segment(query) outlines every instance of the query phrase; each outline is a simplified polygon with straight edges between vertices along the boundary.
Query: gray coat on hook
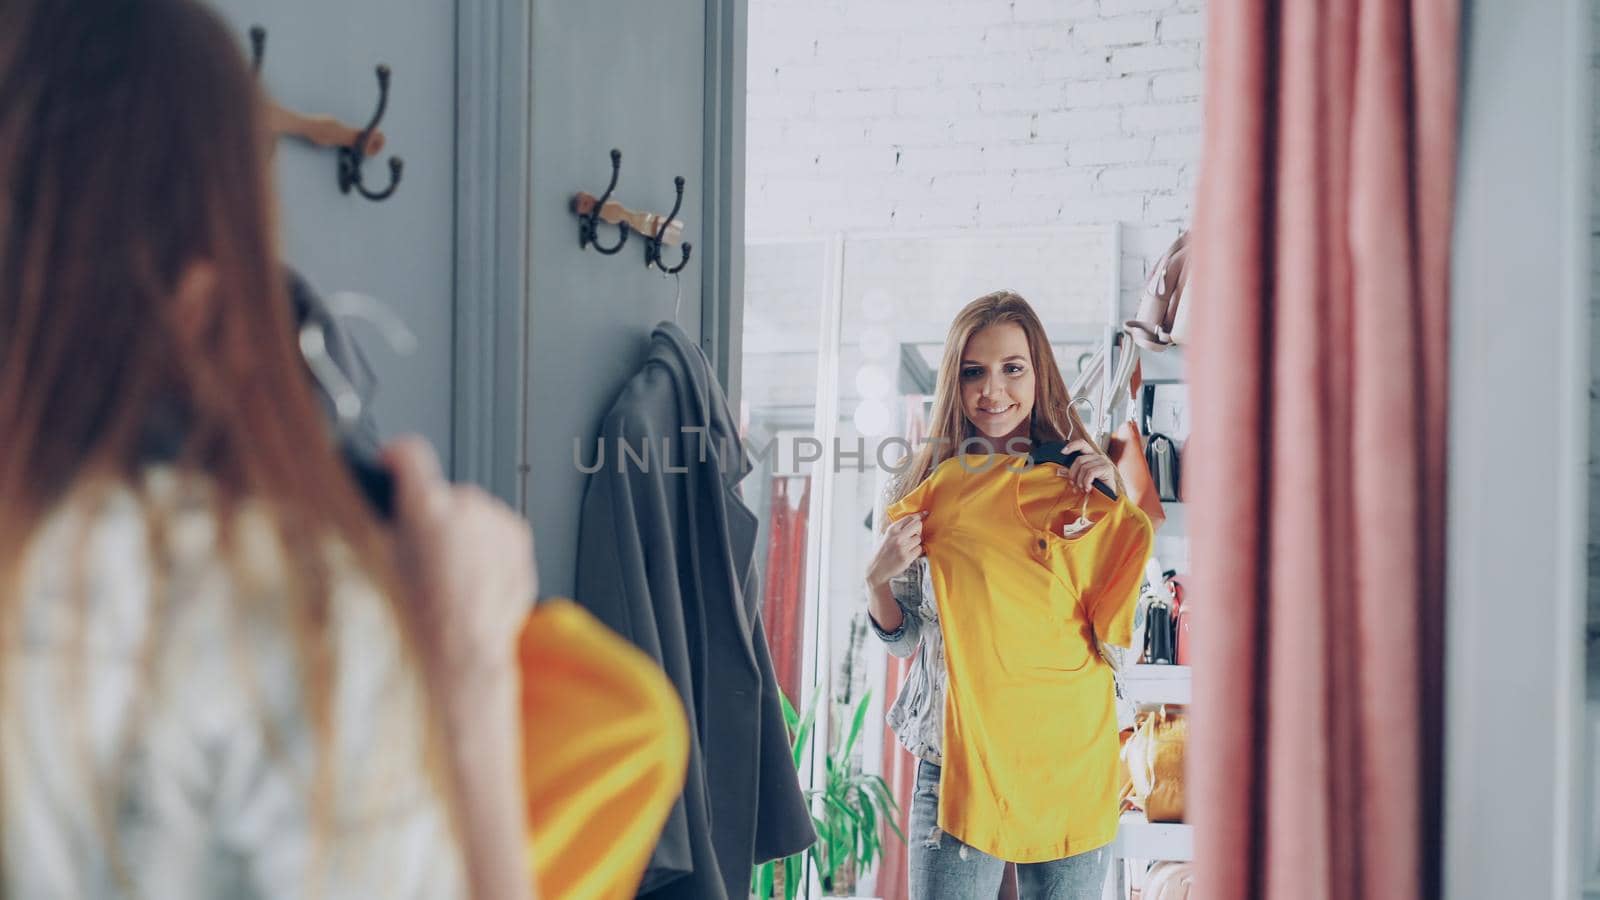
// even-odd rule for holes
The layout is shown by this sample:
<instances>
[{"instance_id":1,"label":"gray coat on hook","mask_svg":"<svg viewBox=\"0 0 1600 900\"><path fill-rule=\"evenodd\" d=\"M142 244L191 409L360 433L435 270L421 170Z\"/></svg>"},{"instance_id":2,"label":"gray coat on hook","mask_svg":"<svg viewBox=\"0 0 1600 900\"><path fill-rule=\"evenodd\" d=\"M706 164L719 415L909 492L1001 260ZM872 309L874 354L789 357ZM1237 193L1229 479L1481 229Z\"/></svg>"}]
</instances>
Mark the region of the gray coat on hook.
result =
<instances>
[{"instance_id":1,"label":"gray coat on hook","mask_svg":"<svg viewBox=\"0 0 1600 900\"><path fill-rule=\"evenodd\" d=\"M753 560L758 521L739 496L738 484L751 469L726 400L702 351L673 323L662 323L653 331L651 356L622 391L600 429L605 464L591 475L582 506L575 599L658 661L676 686L689 718L691 745L687 783L648 865L639 896L677 900L740 900L748 896L753 865L801 851L815 842L815 834L794 767L758 602L757 569ZM648 467L619 452L623 441L635 451L648 446Z\"/></svg>"}]
</instances>

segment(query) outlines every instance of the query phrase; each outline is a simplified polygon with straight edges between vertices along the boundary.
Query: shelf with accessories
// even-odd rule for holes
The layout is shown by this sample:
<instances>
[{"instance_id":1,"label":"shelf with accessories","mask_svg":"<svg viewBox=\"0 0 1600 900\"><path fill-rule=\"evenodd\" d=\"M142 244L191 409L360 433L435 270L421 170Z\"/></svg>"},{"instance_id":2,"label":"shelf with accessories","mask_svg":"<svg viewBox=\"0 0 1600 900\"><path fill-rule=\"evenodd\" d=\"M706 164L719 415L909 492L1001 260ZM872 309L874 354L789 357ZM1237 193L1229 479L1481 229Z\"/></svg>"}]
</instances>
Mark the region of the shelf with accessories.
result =
<instances>
[{"instance_id":1,"label":"shelf with accessories","mask_svg":"<svg viewBox=\"0 0 1600 900\"><path fill-rule=\"evenodd\" d=\"M1172 705L1188 705L1191 701L1191 669L1187 666L1160 664L1137 664L1129 669L1125 678L1125 685L1130 698L1137 706Z\"/></svg>"},{"instance_id":2,"label":"shelf with accessories","mask_svg":"<svg viewBox=\"0 0 1600 900\"><path fill-rule=\"evenodd\" d=\"M1151 823L1138 810L1122 814L1114 847L1116 856L1123 859L1188 861L1194 858L1194 841L1193 826L1183 823Z\"/></svg>"},{"instance_id":3,"label":"shelf with accessories","mask_svg":"<svg viewBox=\"0 0 1600 900\"><path fill-rule=\"evenodd\" d=\"M1135 626L1135 637L1146 659L1163 661L1127 666L1122 677L1124 695L1140 712L1140 728L1124 747L1124 765L1148 765L1141 789L1170 803L1174 788L1182 796L1183 745L1175 732L1165 739L1156 736L1166 715L1185 716L1193 696L1191 671L1183 641L1188 630L1190 610L1184 608L1184 576L1190 569L1189 510L1182 500L1183 466L1192 413L1183 341L1188 329L1180 301L1188 282L1187 235L1183 233L1152 267L1138 303L1132 319L1120 318L1108 343L1100 397L1111 399L1097 424L1104 435L1135 433L1143 455L1117 461L1127 484L1142 497L1160 500L1162 521L1156 531ZM1145 864L1160 862L1182 865L1194 859L1194 829L1187 823L1150 822L1138 809L1123 814L1112 852L1115 873L1106 895L1126 900L1136 885L1147 885ZM1119 442L1119 447L1133 446L1131 434Z\"/></svg>"}]
</instances>

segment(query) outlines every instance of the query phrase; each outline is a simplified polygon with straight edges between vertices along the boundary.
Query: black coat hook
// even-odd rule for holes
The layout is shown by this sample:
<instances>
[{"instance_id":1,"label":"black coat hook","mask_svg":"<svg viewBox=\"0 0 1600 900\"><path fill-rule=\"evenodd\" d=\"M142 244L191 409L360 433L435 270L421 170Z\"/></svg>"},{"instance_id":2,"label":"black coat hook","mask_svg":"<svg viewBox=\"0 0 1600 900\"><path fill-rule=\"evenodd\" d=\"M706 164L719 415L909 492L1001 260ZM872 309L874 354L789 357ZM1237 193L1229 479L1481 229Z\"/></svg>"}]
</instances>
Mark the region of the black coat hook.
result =
<instances>
[{"instance_id":1,"label":"black coat hook","mask_svg":"<svg viewBox=\"0 0 1600 900\"><path fill-rule=\"evenodd\" d=\"M252 72L259 76L262 64L267 34L265 28L259 25L254 25L249 30L252 52L251 60Z\"/></svg>"},{"instance_id":2,"label":"black coat hook","mask_svg":"<svg viewBox=\"0 0 1600 900\"><path fill-rule=\"evenodd\" d=\"M391 196L397 188L402 174L403 162L398 156L389 158L390 184L380 191L371 191L364 185L362 175L362 164L365 159L368 141L385 114L389 92L390 68L380 64L375 68L380 94L377 109L371 120L350 147L341 148L338 152L339 167L338 172L341 193L349 193L352 188L368 200L381 201Z\"/></svg>"},{"instance_id":3,"label":"black coat hook","mask_svg":"<svg viewBox=\"0 0 1600 900\"><path fill-rule=\"evenodd\" d=\"M612 255L621 250L629 234L629 226L624 222L619 225L619 237L615 244L609 247L604 247L599 244L597 234L601 213L612 194L618 182L622 155L620 149L612 149L610 153L612 170L610 180L606 189L588 213L580 213L580 248L586 248L592 245L596 251L605 255Z\"/></svg>"},{"instance_id":4,"label":"black coat hook","mask_svg":"<svg viewBox=\"0 0 1600 900\"><path fill-rule=\"evenodd\" d=\"M663 263L661 252L663 238L668 228L675 219L682 205L685 180L683 176L676 176L675 181L676 199L671 211L662 221L655 234L646 237L645 262L647 267L654 267L667 274L678 274L688 265L692 251L692 244L685 242L681 259L677 265L670 268Z\"/></svg>"}]
</instances>

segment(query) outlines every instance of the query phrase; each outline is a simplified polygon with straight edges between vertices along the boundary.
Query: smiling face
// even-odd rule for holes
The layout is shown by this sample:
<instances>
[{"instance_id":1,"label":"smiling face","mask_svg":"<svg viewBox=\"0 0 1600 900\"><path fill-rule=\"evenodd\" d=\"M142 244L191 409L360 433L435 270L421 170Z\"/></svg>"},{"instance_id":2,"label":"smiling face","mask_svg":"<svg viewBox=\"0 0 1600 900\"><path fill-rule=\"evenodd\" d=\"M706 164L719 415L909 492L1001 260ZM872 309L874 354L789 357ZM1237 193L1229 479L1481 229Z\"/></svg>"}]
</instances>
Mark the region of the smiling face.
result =
<instances>
[{"instance_id":1,"label":"smiling face","mask_svg":"<svg viewBox=\"0 0 1600 900\"><path fill-rule=\"evenodd\" d=\"M980 329L972 334L962 355L959 372L962 410L977 434L989 438L999 450L1013 437L1029 438L1031 417L1035 400L1036 379L1027 337L1022 327L1014 322L1002 322Z\"/></svg>"}]
</instances>

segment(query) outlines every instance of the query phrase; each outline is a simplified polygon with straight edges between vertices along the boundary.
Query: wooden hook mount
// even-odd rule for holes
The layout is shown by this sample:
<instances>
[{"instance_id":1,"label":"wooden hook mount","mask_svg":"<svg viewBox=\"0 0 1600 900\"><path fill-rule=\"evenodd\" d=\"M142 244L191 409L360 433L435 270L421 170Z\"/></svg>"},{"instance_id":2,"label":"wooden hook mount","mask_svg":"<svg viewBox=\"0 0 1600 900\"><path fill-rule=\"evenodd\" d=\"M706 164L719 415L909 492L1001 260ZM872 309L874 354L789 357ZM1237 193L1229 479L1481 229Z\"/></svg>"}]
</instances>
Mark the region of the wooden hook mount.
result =
<instances>
[{"instance_id":1,"label":"wooden hook mount","mask_svg":"<svg viewBox=\"0 0 1600 900\"><path fill-rule=\"evenodd\" d=\"M630 229L640 234L655 235L666 217L656 213L634 211L613 200L608 200L598 214L599 220L612 225L627 224ZM573 196L571 207L574 213L581 216L589 216L594 212L598 198L586 192L579 192ZM668 225L661 239L663 245L678 246L682 242L683 221L675 218Z\"/></svg>"}]
</instances>

